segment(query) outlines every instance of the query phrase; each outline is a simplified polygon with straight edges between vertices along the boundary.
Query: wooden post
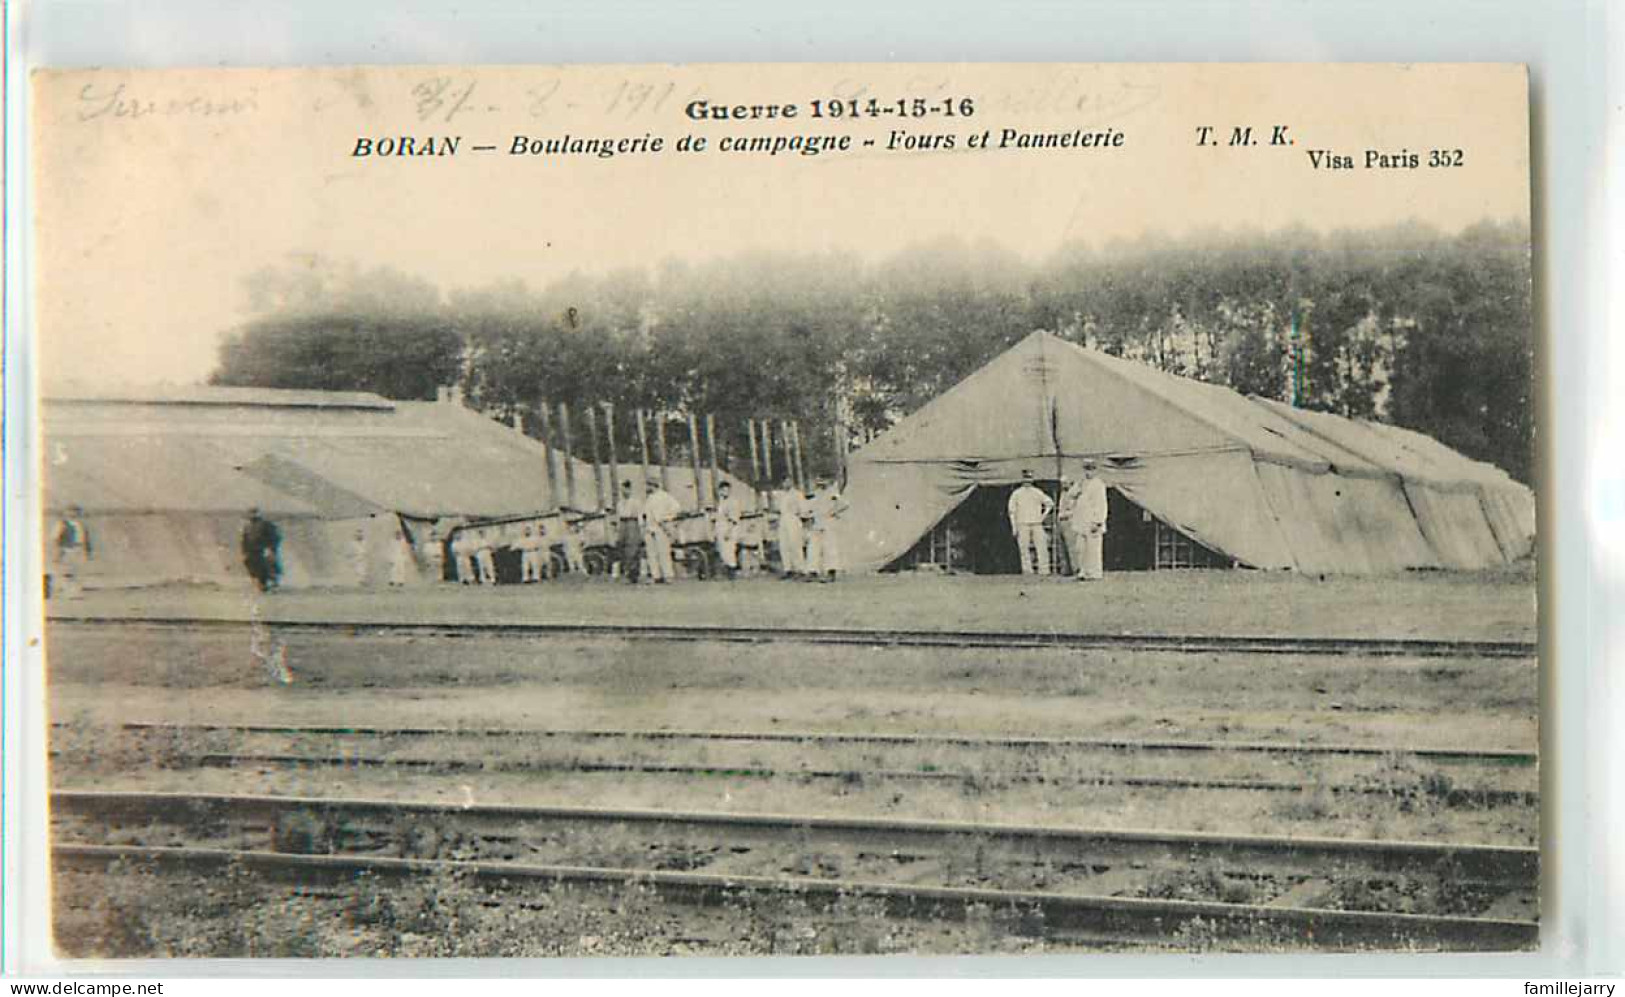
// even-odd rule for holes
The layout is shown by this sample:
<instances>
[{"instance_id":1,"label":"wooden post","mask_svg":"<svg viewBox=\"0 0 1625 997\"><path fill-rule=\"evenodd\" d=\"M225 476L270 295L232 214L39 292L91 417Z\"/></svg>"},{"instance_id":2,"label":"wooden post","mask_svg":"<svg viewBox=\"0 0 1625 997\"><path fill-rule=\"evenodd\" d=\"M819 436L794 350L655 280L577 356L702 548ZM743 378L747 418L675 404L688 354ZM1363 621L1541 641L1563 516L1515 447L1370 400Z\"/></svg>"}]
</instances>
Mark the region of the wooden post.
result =
<instances>
[{"instance_id":1,"label":"wooden post","mask_svg":"<svg viewBox=\"0 0 1625 997\"><path fill-rule=\"evenodd\" d=\"M786 476L795 488L803 490L797 474L793 444L791 440L790 425L789 420L781 420L780 433L785 462Z\"/></svg>"},{"instance_id":2,"label":"wooden post","mask_svg":"<svg viewBox=\"0 0 1625 997\"><path fill-rule=\"evenodd\" d=\"M546 472L548 488L548 506L555 510L559 507L557 481L557 474L555 466L555 452L553 443L552 422L549 405L544 399L540 406L540 424L541 438L546 451Z\"/></svg>"},{"instance_id":3,"label":"wooden post","mask_svg":"<svg viewBox=\"0 0 1625 997\"><path fill-rule=\"evenodd\" d=\"M638 433L640 446L642 467L642 480L634 486L634 498L640 500L646 490L649 473L650 455L647 434L645 409L637 409Z\"/></svg>"},{"instance_id":4,"label":"wooden post","mask_svg":"<svg viewBox=\"0 0 1625 997\"><path fill-rule=\"evenodd\" d=\"M661 488L669 493L670 489L669 476L669 460L666 442L666 412L663 410L656 414L656 433L657 455L659 460L660 482Z\"/></svg>"},{"instance_id":5,"label":"wooden post","mask_svg":"<svg viewBox=\"0 0 1625 997\"><path fill-rule=\"evenodd\" d=\"M761 439L763 450L763 472L764 492L772 492L778 485L774 472L773 467L772 421L764 418L761 422Z\"/></svg>"},{"instance_id":6,"label":"wooden post","mask_svg":"<svg viewBox=\"0 0 1625 997\"><path fill-rule=\"evenodd\" d=\"M801 436L798 421L792 421L790 427L794 453L798 486L804 492L809 491L809 482L806 475Z\"/></svg>"},{"instance_id":7,"label":"wooden post","mask_svg":"<svg viewBox=\"0 0 1625 997\"><path fill-rule=\"evenodd\" d=\"M585 410L590 437L592 457L593 473L597 509L601 512L607 509L604 492L604 483L602 473L601 444L595 405L588 405Z\"/></svg>"},{"instance_id":8,"label":"wooden post","mask_svg":"<svg viewBox=\"0 0 1625 997\"><path fill-rule=\"evenodd\" d=\"M705 431L709 444L710 484L711 507L715 508L720 505L718 452L715 431L715 422L713 413L707 413L705 419Z\"/></svg>"},{"instance_id":9,"label":"wooden post","mask_svg":"<svg viewBox=\"0 0 1625 997\"><path fill-rule=\"evenodd\" d=\"M747 424L750 451L753 497L753 505L759 509L762 504L762 483L764 479L759 460L757 422L754 418L749 418Z\"/></svg>"},{"instance_id":10,"label":"wooden post","mask_svg":"<svg viewBox=\"0 0 1625 997\"><path fill-rule=\"evenodd\" d=\"M568 507L572 509L578 508L576 501L576 484L573 451L573 442L568 405L562 401L559 406L560 427L563 440L563 456L565 482Z\"/></svg>"},{"instance_id":11,"label":"wooden post","mask_svg":"<svg viewBox=\"0 0 1625 997\"><path fill-rule=\"evenodd\" d=\"M621 490L619 475L618 446L616 441L613 403L604 403L606 434L608 439L610 486L610 504L606 510L618 515L619 507L619 497Z\"/></svg>"},{"instance_id":12,"label":"wooden post","mask_svg":"<svg viewBox=\"0 0 1625 997\"><path fill-rule=\"evenodd\" d=\"M688 411L686 417L690 446L691 466L695 499L695 511L704 511L709 507L701 473L700 444L696 419L692 411Z\"/></svg>"},{"instance_id":13,"label":"wooden post","mask_svg":"<svg viewBox=\"0 0 1625 997\"><path fill-rule=\"evenodd\" d=\"M836 438L836 451L838 462L837 470L839 487L844 490L848 481L849 441L849 434L848 429L843 419L838 419L835 426Z\"/></svg>"}]
</instances>

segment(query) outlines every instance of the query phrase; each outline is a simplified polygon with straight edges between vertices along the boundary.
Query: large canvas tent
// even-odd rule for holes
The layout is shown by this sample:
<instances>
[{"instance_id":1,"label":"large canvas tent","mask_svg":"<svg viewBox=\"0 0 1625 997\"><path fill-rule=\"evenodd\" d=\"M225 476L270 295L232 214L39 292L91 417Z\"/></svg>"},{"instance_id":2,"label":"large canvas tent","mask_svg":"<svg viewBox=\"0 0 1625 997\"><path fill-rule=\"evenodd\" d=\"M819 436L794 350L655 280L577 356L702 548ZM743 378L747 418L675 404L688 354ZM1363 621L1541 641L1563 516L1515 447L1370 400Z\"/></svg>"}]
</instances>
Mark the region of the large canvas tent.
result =
<instances>
[{"instance_id":1,"label":"large canvas tent","mask_svg":"<svg viewBox=\"0 0 1625 997\"><path fill-rule=\"evenodd\" d=\"M1107 485L1142 514L1228 563L1255 568L1368 574L1419 568L1479 569L1509 562L1529 552L1535 535L1532 491L1490 465L1475 462L1420 434L1383 425L1301 410L1163 372L1037 331L852 455L846 494L851 507L840 524L842 550L853 570L877 570L896 564L936 526L979 491L1009 487L1026 471L1047 482L1078 473L1084 459L1094 459Z\"/></svg>"},{"instance_id":2,"label":"large canvas tent","mask_svg":"<svg viewBox=\"0 0 1625 997\"><path fill-rule=\"evenodd\" d=\"M562 508L588 514L599 511L593 464L553 451L553 476L548 473L549 447L451 400L435 402L390 401L367 393L209 387L142 392L49 392L44 405L46 529L69 507L79 506L88 527L96 557L83 573L92 585L246 581L237 541L247 510L258 508L280 528L285 585L355 584L357 562L387 565L403 532L420 543L450 523L540 516ZM710 486L707 474L697 489L690 468L667 468L673 494L689 509ZM643 473L641 467L623 462L622 478ZM608 467L602 467L603 488L610 488Z\"/></svg>"}]
</instances>

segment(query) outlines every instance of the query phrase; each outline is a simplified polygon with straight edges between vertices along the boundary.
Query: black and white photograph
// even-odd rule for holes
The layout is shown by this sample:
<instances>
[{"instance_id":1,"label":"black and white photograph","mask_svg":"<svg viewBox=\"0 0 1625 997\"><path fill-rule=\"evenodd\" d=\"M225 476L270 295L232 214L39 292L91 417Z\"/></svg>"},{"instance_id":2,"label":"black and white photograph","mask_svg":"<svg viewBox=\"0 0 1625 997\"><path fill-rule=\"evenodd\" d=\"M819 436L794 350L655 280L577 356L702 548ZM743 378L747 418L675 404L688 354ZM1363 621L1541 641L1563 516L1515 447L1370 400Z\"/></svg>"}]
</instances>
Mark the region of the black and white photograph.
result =
<instances>
[{"instance_id":1,"label":"black and white photograph","mask_svg":"<svg viewBox=\"0 0 1625 997\"><path fill-rule=\"evenodd\" d=\"M41 595L44 604L52 934L60 959L506 958L1530 951L1541 937L1537 479L1528 77L1522 65L790 65L43 70L32 81Z\"/></svg>"}]
</instances>

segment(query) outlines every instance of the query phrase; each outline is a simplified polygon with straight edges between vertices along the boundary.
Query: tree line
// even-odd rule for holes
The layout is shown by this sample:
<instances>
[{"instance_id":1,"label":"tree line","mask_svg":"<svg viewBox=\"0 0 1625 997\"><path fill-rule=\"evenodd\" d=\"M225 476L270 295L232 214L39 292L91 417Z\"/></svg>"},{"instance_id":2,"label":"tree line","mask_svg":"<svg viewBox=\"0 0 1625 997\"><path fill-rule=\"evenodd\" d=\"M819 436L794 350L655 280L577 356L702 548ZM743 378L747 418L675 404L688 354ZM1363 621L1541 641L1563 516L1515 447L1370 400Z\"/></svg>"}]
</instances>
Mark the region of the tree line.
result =
<instances>
[{"instance_id":1,"label":"tree line","mask_svg":"<svg viewBox=\"0 0 1625 997\"><path fill-rule=\"evenodd\" d=\"M251 319L225 337L212 384L372 391L394 399L433 399L437 386L459 384L475 408L535 428L542 402L715 414L724 449L739 468L747 418L798 419L813 468L834 471L842 430L854 444L877 434L1036 329L1176 373L1305 407L1417 429L1529 482L1534 454L1530 237L1522 226L1486 222L1451 235L1418 224L1341 232L1221 232L1062 249L1033 263L992 242L944 238L868 263L848 254L746 253L713 261L570 275L538 289L515 280L445 291L412 274L307 260L265 269L247 282ZM619 446L632 446L636 429L623 417L616 425ZM680 433L672 452L687 459Z\"/></svg>"}]
</instances>

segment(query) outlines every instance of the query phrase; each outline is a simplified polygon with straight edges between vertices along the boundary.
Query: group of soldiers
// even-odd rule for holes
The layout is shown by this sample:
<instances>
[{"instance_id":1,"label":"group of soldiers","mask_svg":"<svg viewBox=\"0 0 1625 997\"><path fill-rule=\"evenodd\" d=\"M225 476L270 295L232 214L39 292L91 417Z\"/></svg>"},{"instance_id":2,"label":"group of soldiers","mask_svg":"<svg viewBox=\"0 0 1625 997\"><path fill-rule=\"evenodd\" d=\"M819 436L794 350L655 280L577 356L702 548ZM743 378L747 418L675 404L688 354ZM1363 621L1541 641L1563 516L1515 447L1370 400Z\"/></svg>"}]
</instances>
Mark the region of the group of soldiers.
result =
<instances>
[{"instance_id":1,"label":"group of soldiers","mask_svg":"<svg viewBox=\"0 0 1625 997\"><path fill-rule=\"evenodd\" d=\"M1052 512L1065 540L1076 579L1086 581L1103 578L1102 550L1107 518L1107 492L1091 461L1085 461L1080 478L1063 477L1059 504L1035 485L1032 471L1023 472L1022 483L1009 497L1008 514L1024 574L1052 574L1049 522ZM584 575L588 571L581 537L566 528L558 538L538 524L488 524L452 529L448 542L429 544L431 568L440 568L446 556L452 561L447 576L467 585L494 585L497 581L496 552L503 547L519 551L522 583L543 580L554 545L562 546L567 569ZM837 484L821 477L808 492L787 478L773 495L781 578L833 582L842 567L834 529L848 507ZM617 511L618 574L623 581L662 584L675 580L674 523L684 514L681 504L655 480L649 480L644 495L637 495L632 481L624 481ZM734 579L741 573L741 548L754 539L745 525L754 508L725 481L718 485L718 503L710 517L715 550L725 578ZM247 572L261 592L278 588L282 574L280 529L257 510L251 511L241 533L241 553ZM55 540L55 583L64 596L75 597L79 590L78 572L91 558L90 537L77 506L70 508L57 524ZM405 585L415 568L412 543L403 529L395 539L390 585ZM357 529L353 559L362 584L368 580L369 548L366 530Z\"/></svg>"},{"instance_id":2,"label":"group of soldiers","mask_svg":"<svg viewBox=\"0 0 1625 997\"><path fill-rule=\"evenodd\" d=\"M837 485L828 479L815 479L812 493L804 493L788 479L775 495L779 510L778 533L782 575L787 579L834 581L842 565L835 534L836 524L849 507Z\"/></svg>"},{"instance_id":3,"label":"group of soldiers","mask_svg":"<svg viewBox=\"0 0 1625 997\"><path fill-rule=\"evenodd\" d=\"M521 583L540 582L549 574L548 564L555 540L542 525L526 523L522 525L500 524L466 527L455 530L439 559L433 555L439 552L439 544L431 544L431 567L436 578L441 576L440 559L449 553L455 580L466 585L493 585L497 583L496 553L499 549L508 548L519 553ZM558 542L563 548L569 570L583 573L587 571L584 548L577 536L566 530Z\"/></svg>"},{"instance_id":4,"label":"group of soldiers","mask_svg":"<svg viewBox=\"0 0 1625 997\"><path fill-rule=\"evenodd\" d=\"M1062 491L1059 504L1035 485L1033 472L1024 470L1021 485L1011 494L1008 504L1009 521L1019 550L1022 574L1052 574L1050 539L1046 526L1053 512L1065 542L1075 578L1080 581L1095 581L1104 577L1102 552L1108 513L1107 491L1104 482L1095 475L1096 465L1092 460L1085 460L1079 478L1061 477Z\"/></svg>"},{"instance_id":5,"label":"group of soldiers","mask_svg":"<svg viewBox=\"0 0 1625 997\"><path fill-rule=\"evenodd\" d=\"M833 581L841 567L833 533L836 519L847 509L838 488L827 479L817 479L811 495L804 492L789 478L772 497L778 512L777 534L782 578ZM646 577L651 583L664 584L677 578L673 555L673 525L682 513L681 504L652 479L644 497L636 496L632 482L624 482L618 509L619 570L622 580L634 584ZM742 496L736 495L730 482L722 481L717 487L718 503L711 516L712 539L725 578L738 578L742 568L740 551L749 538L745 521L751 512Z\"/></svg>"}]
</instances>

